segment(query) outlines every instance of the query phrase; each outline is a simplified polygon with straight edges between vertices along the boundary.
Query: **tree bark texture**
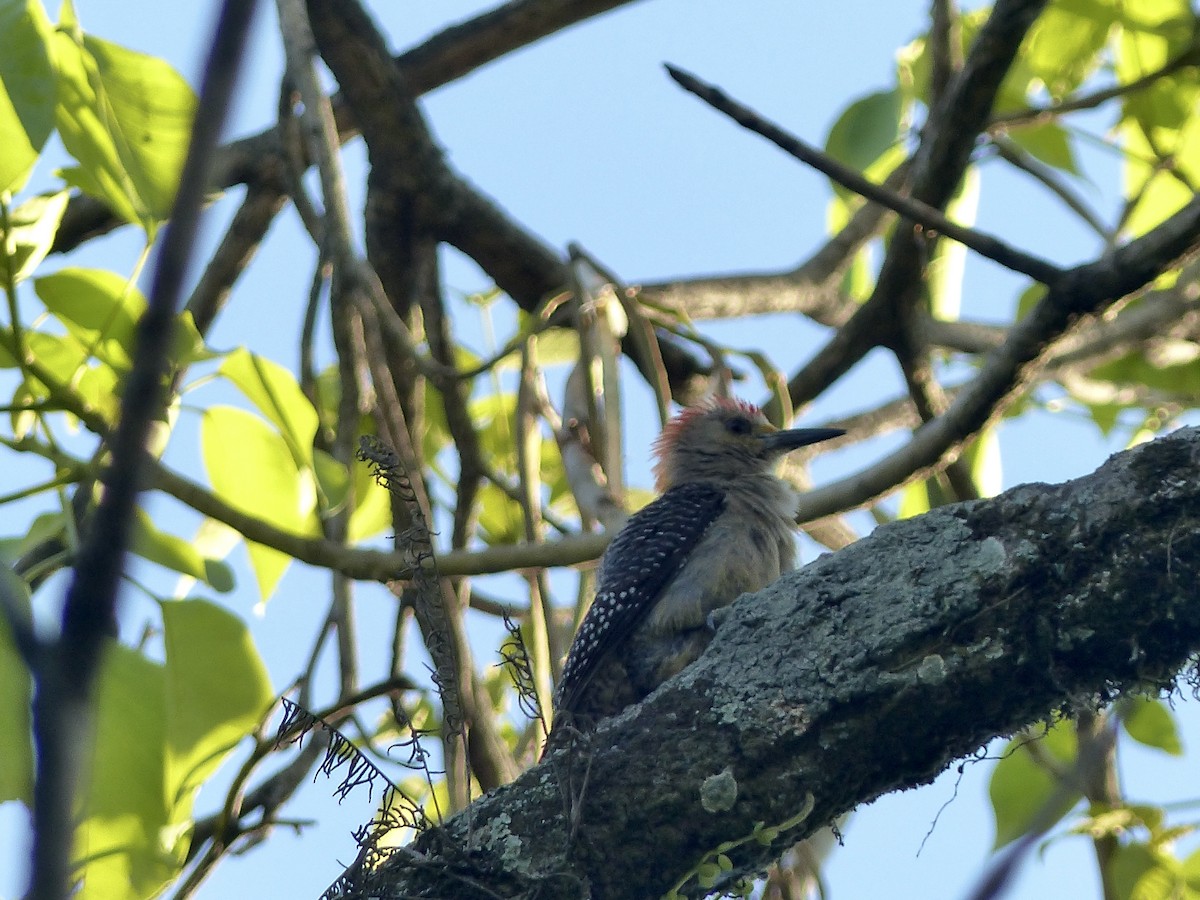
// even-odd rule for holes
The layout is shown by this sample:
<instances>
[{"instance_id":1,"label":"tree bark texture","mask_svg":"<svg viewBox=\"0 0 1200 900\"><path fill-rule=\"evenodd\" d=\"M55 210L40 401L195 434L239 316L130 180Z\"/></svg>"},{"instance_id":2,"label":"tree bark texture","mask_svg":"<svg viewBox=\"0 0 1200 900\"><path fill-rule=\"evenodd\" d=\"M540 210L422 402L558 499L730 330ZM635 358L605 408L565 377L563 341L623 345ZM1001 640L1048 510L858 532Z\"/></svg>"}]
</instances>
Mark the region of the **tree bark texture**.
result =
<instances>
[{"instance_id":1,"label":"tree bark texture","mask_svg":"<svg viewBox=\"0 0 1200 900\"><path fill-rule=\"evenodd\" d=\"M1200 647L1200 598L1196 591L1200 538L1200 429L1189 428L1115 456L1095 473L1061 485L1027 484L990 499L947 506L915 519L894 523L734 604L704 657L642 702L416 841L370 874L347 878L346 896L647 898L660 896L719 849L734 863L728 879L759 872L797 840L884 793L929 782L948 765L992 740L1055 713L1092 708L1122 692L1167 689ZM682 892L703 897L694 880Z\"/></svg>"}]
</instances>

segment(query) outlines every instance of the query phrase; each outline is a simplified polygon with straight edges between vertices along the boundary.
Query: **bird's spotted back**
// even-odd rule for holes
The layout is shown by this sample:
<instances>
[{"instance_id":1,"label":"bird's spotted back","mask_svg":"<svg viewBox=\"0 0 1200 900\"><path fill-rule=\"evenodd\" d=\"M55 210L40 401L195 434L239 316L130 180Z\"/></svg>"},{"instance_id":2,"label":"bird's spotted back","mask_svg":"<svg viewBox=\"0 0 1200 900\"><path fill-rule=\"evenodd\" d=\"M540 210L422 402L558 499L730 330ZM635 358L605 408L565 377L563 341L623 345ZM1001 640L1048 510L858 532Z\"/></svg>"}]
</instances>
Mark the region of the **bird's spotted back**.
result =
<instances>
[{"instance_id":1,"label":"bird's spotted back","mask_svg":"<svg viewBox=\"0 0 1200 900\"><path fill-rule=\"evenodd\" d=\"M631 517L607 549L600 563L597 594L579 629L564 666L555 708L560 712L572 712L605 654L625 640L636 628L724 508L726 494L717 486L704 483L687 483L672 488Z\"/></svg>"}]
</instances>

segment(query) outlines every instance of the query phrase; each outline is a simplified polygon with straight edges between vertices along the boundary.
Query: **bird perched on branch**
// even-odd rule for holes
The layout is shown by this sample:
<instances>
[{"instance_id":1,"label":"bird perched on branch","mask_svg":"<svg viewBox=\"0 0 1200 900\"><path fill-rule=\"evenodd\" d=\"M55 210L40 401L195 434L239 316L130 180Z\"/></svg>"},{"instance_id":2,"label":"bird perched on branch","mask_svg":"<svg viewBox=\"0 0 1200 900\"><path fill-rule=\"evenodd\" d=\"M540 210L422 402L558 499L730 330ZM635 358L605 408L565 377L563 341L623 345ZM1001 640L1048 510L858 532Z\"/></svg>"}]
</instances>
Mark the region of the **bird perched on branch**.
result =
<instances>
[{"instance_id":1,"label":"bird perched on branch","mask_svg":"<svg viewBox=\"0 0 1200 900\"><path fill-rule=\"evenodd\" d=\"M719 398L685 410L668 423L655 445L658 498L630 518L611 543L600 562L597 593L569 651L555 698L555 733L567 725L584 731L641 699L698 657L713 637L709 616L744 593L761 589L794 567L797 496L792 487L774 474L775 465L785 453L845 433L827 428L780 430L771 425L758 407L739 401Z\"/></svg>"}]
</instances>

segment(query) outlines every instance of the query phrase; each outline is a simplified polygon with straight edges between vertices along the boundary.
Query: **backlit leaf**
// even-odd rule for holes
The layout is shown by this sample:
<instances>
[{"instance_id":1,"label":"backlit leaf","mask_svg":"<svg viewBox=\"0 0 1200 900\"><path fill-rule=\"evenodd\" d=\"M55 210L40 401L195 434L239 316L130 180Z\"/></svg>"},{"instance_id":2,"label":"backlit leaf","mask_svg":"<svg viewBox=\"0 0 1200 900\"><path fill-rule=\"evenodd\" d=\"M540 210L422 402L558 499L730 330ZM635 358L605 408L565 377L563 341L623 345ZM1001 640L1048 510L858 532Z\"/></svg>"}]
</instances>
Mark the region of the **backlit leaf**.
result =
<instances>
[{"instance_id":1,"label":"backlit leaf","mask_svg":"<svg viewBox=\"0 0 1200 900\"><path fill-rule=\"evenodd\" d=\"M1021 736L1007 745L993 772L989 785L989 796L992 804L996 833L993 848L999 849L1027 832L1035 821L1052 824L1060 819L1075 806L1081 795L1070 783L1059 782L1034 756L1034 752L1045 755L1053 764L1069 768L1077 753L1077 740L1070 723L1059 722L1043 734L1039 731Z\"/></svg>"},{"instance_id":2,"label":"backlit leaf","mask_svg":"<svg viewBox=\"0 0 1200 900\"><path fill-rule=\"evenodd\" d=\"M0 0L0 133L4 138L0 143L0 192L16 193L24 186L54 125L55 95L55 77L50 48L52 27L40 0Z\"/></svg>"},{"instance_id":3,"label":"backlit leaf","mask_svg":"<svg viewBox=\"0 0 1200 900\"><path fill-rule=\"evenodd\" d=\"M201 425L201 447L205 468L214 490L219 497L242 512L289 532L312 536L320 534L315 512L316 495L311 469L299 469L287 443L280 434L250 412L227 406L215 406L205 411ZM285 553L251 542L248 549L263 600L271 594L291 559Z\"/></svg>"},{"instance_id":4,"label":"backlit leaf","mask_svg":"<svg viewBox=\"0 0 1200 900\"><path fill-rule=\"evenodd\" d=\"M186 153L196 98L184 79L166 62L81 33L70 2L64 4L60 28L53 35L54 56L58 68L57 125L65 147L81 166L62 171L67 181L108 204L117 214L152 233L157 223L168 216Z\"/></svg>"},{"instance_id":5,"label":"backlit leaf","mask_svg":"<svg viewBox=\"0 0 1200 900\"><path fill-rule=\"evenodd\" d=\"M11 277L14 283L22 281L30 275L42 261L51 248L68 201L68 191L58 192L34 196L9 212L9 230L6 236L6 251L0 255L0 278L10 278L9 269L11 265Z\"/></svg>"}]
</instances>

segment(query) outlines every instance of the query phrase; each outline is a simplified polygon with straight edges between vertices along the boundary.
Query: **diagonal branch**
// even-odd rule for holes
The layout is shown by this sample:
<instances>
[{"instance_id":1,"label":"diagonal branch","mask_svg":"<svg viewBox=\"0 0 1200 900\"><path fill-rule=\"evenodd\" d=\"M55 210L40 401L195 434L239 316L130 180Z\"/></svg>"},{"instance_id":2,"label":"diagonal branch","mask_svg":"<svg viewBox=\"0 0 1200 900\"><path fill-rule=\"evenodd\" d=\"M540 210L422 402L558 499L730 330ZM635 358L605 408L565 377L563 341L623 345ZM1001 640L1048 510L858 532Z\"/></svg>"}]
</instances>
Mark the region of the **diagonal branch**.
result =
<instances>
[{"instance_id":1,"label":"diagonal branch","mask_svg":"<svg viewBox=\"0 0 1200 900\"><path fill-rule=\"evenodd\" d=\"M998 416L1034 374L1046 350L1083 316L1097 315L1133 293L1141 290L1185 255L1200 250L1200 195L1167 222L1140 238L1096 260L1068 271L1031 313L1010 329L1006 342L991 353L978 375L959 393L946 413L919 429L908 444L868 469L804 495L801 506L801 518L816 518L866 503L915 477L920 477L946 455L954 456L963 443Z\"/></svg>"},{"instance_id":2,"label":"diagonal branch","mask_svg":"<svg viewBox=\"0 0 1200 900\"><path fill-rule=\"evenodd\" d=\"M762 136L789 154L863 197L898 213L928 231L936 231L966 246L983 256L1047 285L1053 284L1062 273L1061 269L1046 261L1018 250L997 238L977 229L957 224L929 204L903 195L871 181L858 172L787 132L751 109L731 98L719 89L676 67L667 64L667 71L680 85L745 128Z\"/></svg>"},{"instance_id":3,"label":"diagonal branch","mask_svg":"<svg viewBox=\"0 0 1200 900\"><path fill-rule=\"evenodd\" d=\"M1200 602L1193 587L1200 570L1200 481L1180 475L1200 466L1200 429L1188 429L1118 455L1094 474L1059 486L1023 486L989 500L958 504L887 527L735 604L703 658L642 702L601 727L589 745L563 750L352 886L364 896L480 896L453 887L473 875L504 896L639 898L658 896L718 848L728 848L729 879L756 872L799 839L856 806L886 793L922 784L985 743L1054 713L1088 708L1121 692L1164 689L1200 647ZM562 793L568 782L584 783L578 837L573 839Z\"/></svg>"},{"instance_id":4,"label":"diagonal branch","mask_svg":"<svg viewBox=\"0 0 1200 900\"><path fill-rule=\"evenodd\" d=\"M1004 75L1009 70L1026 33L1045 6L1045 0L998 0L978 35L963 66L948 83L922 130L921 142L914 156L911 177L911 196L935 208L944 208L959 184L969 164L979 134L983 131ZM913 352L920 330L918 312L922 300L925 263L931 248L923 232L898 230L890 243L871 298L805 366L790 379L788 388L795 408L800 409L851 369L863 356L876 346L886 346L902 357Z\"/></svg>"}]
</instances>

